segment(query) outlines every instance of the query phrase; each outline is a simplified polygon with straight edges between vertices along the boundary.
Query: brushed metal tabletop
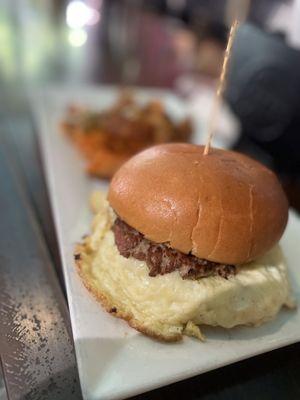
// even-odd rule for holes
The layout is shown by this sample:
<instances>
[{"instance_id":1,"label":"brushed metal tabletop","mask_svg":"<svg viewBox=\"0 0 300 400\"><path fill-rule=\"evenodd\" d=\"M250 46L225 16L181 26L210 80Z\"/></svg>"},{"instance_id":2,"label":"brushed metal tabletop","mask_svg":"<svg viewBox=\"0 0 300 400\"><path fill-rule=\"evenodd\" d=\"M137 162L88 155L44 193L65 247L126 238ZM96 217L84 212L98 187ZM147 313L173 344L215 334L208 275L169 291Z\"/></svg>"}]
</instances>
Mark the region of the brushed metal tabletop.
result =
<instances>
[{"instance_id":1,"label":"brushed metal tabletop","mask_svg":"<svg viewBox=\"0 0 300 400\"><path fill-rule=\"evenodd\" d=\"M17 160L17 152L13 142L9 114L7 113L1 117L0 142L0 203L1 213L0 236L0 347L2 371L5 383L7 398L12 399L80 399L81 395L67 306L46 242L30 198L24 175Z\"/></svg>"}]
</instances>

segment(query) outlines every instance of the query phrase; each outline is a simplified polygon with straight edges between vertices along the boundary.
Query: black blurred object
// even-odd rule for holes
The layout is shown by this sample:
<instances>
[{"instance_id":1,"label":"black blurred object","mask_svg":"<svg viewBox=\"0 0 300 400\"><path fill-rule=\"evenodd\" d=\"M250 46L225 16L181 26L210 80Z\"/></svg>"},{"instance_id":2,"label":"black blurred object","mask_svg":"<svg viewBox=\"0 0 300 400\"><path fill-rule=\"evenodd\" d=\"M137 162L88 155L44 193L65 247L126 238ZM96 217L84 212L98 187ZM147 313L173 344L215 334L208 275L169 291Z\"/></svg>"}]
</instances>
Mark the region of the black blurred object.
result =
<instances>
[{"instance_id":1,"label":"black blurred object","mask_svg":"<svg viewBox=\"0 0 300 400\"><path fill-rule=\"evenodd\" d=\"M212 20L217 23L224 23L227 2L223 0L142 0L137 0L136 3L145 9L179 19L189 26L194 26L195 22L203 19L206 20ZM249 7L248 21L259 26L264 26L268 18L280 4L289 2L289 0L251 0Z\"/></svg>"},{"instance_id":2,"label":"black blurred object","mask_svg":"<svg viewBox=\"0 0 300 400\"><path fill-rule=\"evenodd\" d=\"M300 176L300 52L287 46L282 36L267 33L252 25L246 24L239 28L234 45L227 85L226 97L233 110L240 120L242 127L242 135L235 147L239 150L244 151L268 164L278 173L292 179Z\"/></svg>"},{"instance_id":3,"label":"black blurred object","mask_svg":"<svg viewBox=\"0 0 300 400\"><path fill-rule=\"evenodd\" d=\"M196 36L198 41L209 39L212 39L220 43L221 46L225 48L226 46L229 31L225 24L221 22L211 20L199 19L193 23L192 29Z\"/></svg>"}]
</instances>

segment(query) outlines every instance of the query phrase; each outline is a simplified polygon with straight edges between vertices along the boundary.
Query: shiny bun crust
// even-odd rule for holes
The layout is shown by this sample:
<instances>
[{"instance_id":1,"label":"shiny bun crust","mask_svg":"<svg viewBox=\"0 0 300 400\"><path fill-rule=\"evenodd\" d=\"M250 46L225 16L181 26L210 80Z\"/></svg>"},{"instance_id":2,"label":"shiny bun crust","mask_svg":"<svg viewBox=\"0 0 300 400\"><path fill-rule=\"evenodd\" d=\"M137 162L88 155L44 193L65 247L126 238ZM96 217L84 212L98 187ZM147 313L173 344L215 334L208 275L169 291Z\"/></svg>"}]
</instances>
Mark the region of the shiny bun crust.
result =
<instances>
[{"instance_id":1,"label":"shiny bun crust","mask_svg":"<svg viewBox=\"0 0 300 400\"><path fill-rule=\"evenodd\" d=\"M241 264L252 260L268 251L278 242L285 228L288 217L288 201L274 173L259 163L246 156L236 152L217 149L211 149L208 155L203 155L203 146L188 144L167 144L153 147L138 154L123 165L114 176L110 186L108 199L115 212L126 222L151 240L160 243L167 243L174 249L216 262L231 264Z\"/></svg>"}]
</instances>

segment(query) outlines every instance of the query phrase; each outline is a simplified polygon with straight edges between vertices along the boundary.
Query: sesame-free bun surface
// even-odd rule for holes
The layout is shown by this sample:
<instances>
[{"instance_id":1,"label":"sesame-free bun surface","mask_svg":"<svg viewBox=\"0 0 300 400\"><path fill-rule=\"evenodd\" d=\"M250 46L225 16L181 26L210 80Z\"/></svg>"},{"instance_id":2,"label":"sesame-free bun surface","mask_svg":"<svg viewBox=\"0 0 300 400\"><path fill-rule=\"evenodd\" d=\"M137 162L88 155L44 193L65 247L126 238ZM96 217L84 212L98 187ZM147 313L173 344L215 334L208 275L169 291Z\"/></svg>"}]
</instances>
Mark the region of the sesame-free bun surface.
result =
<instances>
[{"instance_id":1,"label":"sesame-free bun surface","mask_svg":"<svg viewBox=\"0 0 300 400\"><path fill-rule=\"evenodd\" d=\"M288 215L288 203L284 193L275 175L266 167L246 156L236 152L217 149L211 149L207 155L203 155L204 147L190 144L167 144L153 147L140 153L132 158L121 167L113 177L109 192L109 202L117 214L126 222L151 240L160 243L167 243L174 249L216 262L231 264L242 264L252 260L268 251L278 242L286 226Z\"/></svg>"}]
</instances>

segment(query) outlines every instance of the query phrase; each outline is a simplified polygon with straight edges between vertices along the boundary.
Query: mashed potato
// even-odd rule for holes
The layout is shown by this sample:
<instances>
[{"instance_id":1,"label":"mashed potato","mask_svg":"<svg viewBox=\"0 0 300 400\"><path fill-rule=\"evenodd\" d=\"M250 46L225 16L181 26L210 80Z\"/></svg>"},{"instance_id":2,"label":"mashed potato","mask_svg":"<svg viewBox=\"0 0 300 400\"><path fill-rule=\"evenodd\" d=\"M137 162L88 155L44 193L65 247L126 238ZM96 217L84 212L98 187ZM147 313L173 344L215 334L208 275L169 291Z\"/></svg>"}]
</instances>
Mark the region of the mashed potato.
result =
<instances>
[{"instance_id":1,"label":"mashed potato","mask_svg":"<svg viewBox=\"0 0 300 400\"><path fill-rule=\"evenodd\" d=\"M183 334L190 335L203 339L199 326L203 324L228 328L238 325L258 325L273 318L284 304L289 307L295 306L290 290L285 262L281 250L278 245L270 252L256 261L238 268L237 274L227 280L219 276L208 277L197 280L183 280L177 271L162 276L150 277L146 263L132 258L126 259L119 254L114 242L114 235L110 228L114 219L114 214L104 196L98 192L92 202L94 210L97 214L94 219L91 237L87 237L84 243L78 246L76 257L79 272L86 286L101 302L108 311L115 315L128 321L131 326L151 336L170 341L181 339Z\"/></svg>"}]
</instances>

